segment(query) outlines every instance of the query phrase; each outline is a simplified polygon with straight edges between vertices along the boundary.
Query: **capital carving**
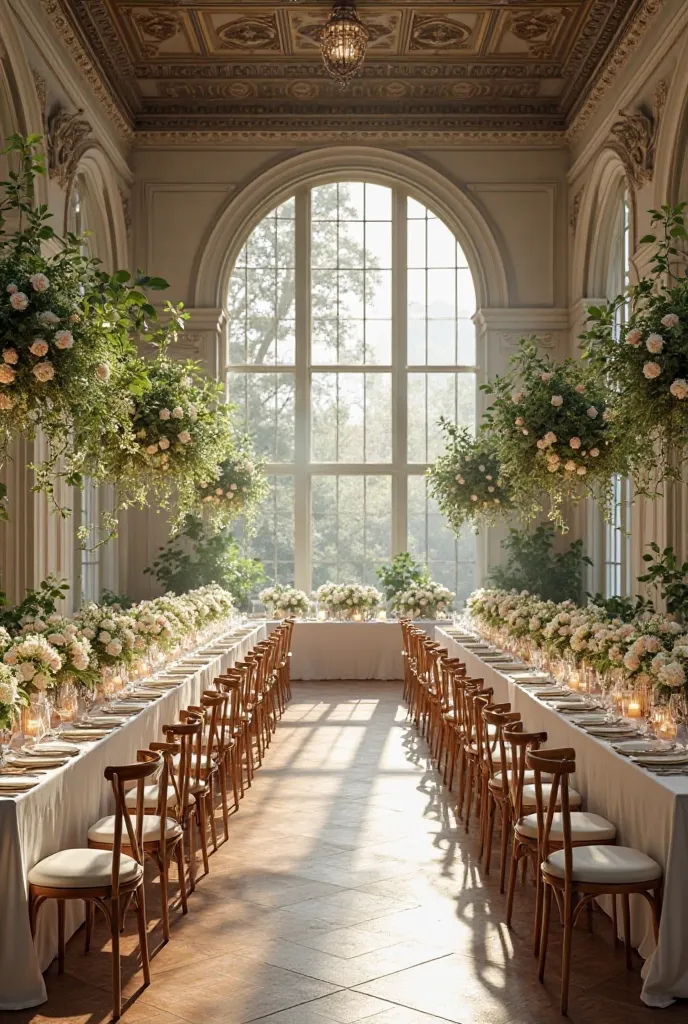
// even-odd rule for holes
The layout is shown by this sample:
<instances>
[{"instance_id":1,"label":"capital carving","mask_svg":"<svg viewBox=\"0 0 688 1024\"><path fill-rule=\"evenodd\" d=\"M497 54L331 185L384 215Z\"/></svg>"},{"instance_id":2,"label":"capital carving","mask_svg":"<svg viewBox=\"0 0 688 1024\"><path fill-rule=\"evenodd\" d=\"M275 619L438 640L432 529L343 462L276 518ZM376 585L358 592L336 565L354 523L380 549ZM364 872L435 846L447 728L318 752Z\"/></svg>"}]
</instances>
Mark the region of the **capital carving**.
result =
<instances>
[{"instance_id":1,"label":"capital carving","mask_svg":"<svg viewBox=\"0 0 688 1024\"><path fill-rule=\"evenodd\" d=\"M560 344L566 341L566 333L562 331L552 331L543 333L533 333L540 347L547 350L553 350ZM510 332L498 332L497 337L502 348L506 351L510 351L515 349L523 338L530 336L531 332L526 331L516 332L508 331Z\"/></svg>"},{"instance_id":2,"label":"capital carving","mask_svg":"<svg viewBox=\"0 0 688 1024\"><path fill-rule=\"evenodd\" d=\"M579 216L583 193L583 189L580 189L573 198L569 216L569 225L573 234L575 235Z\"/></svg>"},{"instance_id":3,"label":"capital carving","mask_svg":"<svg viewBox=\"0 0 688 1024\"><path fill-rule=\"evenodd\" d=\"M47 87L45 79L34 69L32 69L32 75L41 112L41 124L45 128L46 120L47 94Z\"/></svg>"},{"instance_id":4,"label":"capital carving","mask_svg":"<svg viewBox=\"0 0 688 1024\"><path fill-rule=\"evenodd\" d=\"M129 195L123 190L121 186L118 186L118 190L122 207L124 223L128 234L130 232L132 224L131 205L131 201Z\"/></svg>"},{"instance_id":5,"label":"capital carving","mask_svg":"<svg viewBox=\"0 0 688 1024\"><path fill-rule=\"evenodd\" d=\"M620 119L613 124L610 130L609 146L618 154L622 161L630 182L636 190L651 181L654 171L655 153L661 117L667 96L667 84L663 79L657 87L651 114L641 107L633 111L627 109L619 111Z\"/></svg>"},{"instance_id":6,"label":"capital carving","mask_svg":"<svg viewBox=\"0 0 688 1024\"><path fill-rule=\"evenodd\" d=\"M69 113L59 106L47 119L47 143L48 165L50 177L55 179L61 187L66 189L71 183L84 148L84 143L92 130L90 123L81 117L84 109L80 109L75 113Z\"/></svg>"}]
</instances>

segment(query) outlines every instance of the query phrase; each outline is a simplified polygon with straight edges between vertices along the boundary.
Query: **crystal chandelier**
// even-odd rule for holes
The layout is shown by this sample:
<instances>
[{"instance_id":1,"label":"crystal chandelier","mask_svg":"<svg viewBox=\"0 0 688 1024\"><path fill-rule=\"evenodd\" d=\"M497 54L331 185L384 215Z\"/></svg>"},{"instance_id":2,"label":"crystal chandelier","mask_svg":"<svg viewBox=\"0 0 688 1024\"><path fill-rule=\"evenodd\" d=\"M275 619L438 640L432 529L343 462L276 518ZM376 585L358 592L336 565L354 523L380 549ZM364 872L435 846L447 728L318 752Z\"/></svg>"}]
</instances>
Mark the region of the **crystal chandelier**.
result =
<instances>
[{"instance_id":1,"label":"crystal chandelier","mask_svg":"<svg viewBox=\"0 0 688 1024\"><path fill-rule=\"evenodd\" d=\"M355 8L354 0L335 0L331 14L320 35L320 42L323 60L328 71L339 83L342 87L346 86L351 78L359 72L366 54L369 37L369 31L360 19Z\"/></svg>"}]
</instances>

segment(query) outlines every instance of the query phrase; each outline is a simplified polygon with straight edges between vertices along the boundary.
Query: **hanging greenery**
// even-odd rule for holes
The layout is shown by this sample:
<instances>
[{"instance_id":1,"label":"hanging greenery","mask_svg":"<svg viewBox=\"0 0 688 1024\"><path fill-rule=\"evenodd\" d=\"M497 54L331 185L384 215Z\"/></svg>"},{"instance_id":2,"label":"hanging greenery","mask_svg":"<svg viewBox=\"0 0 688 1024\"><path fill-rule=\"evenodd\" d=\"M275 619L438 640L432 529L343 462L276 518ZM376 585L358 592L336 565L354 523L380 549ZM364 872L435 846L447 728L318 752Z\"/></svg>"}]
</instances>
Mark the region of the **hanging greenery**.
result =
<instances>
[{"instance_id":1,"label":"hanging greenery","mask_svg":"<svg viewBox=\"0 0 688 1024\"><path fill-rule=\"evenodd\" d=\"M214 479L201 485L200 497L207 510L206 515L212 525L219 528L228 526L241 516L250 524L255 519L256 513L267 496L269 489L264 472L265 459L256 455L249 435L237 435L231 440L228 453L222 462Z\"/></svg>"},{"instance_id":2,"label":"hanging greenery","mask_svg":"<svg viewBox=\"0 0 688 1024\"><path fill-rule=\"evenodd\" d=\"M467 428L456 426L443 417L439 420L447 439L447 448L428 471L429 490L456 536L466 524L470 524L476 532L480 527L493 525L514 506L509 485L502 473L501 465L492 433L480 430L475 437Z\"/></svg>"},{"instance_id":3,"label":"hanging greenery","mask_svg":"<svg viewBox=\"0 0 688 1024\"><path fill-rule=\"evenodd\" d=\"M658 234L649 234L640 239L641 243L656 245L650 274L606 305L588 309L589 329L582 337L585 355L615 395L615 431L620 436L632 435L636 453L636 484L645 490L650 471L656 481L678 475L678 466L684 458L688 444L688 283L685 252L679 249L679 244L688 240L684 219L686 203L650 211L652 224L658 229Z\"/></svg>"},{"instance_id":4,"label":"hanging greenery","mask_svg":"<svg viewBox=\"0 0 688 1024\"><path fill-rule=\"evenodd\" d=\"M592 365L581 360L552 361L538 351L537 338L522 339L510 372L481 387L494 399L484 418L500 461L502 476L509 481L514 507L524 519L532 518L541 511L543 493L550 497L550 518L565 529L560 505L564 499L575 502L589 495L597 497L604 509L609 507L612 475L628 473L631 445L612 430L609 392Z\"/></svg>"},{"instance_id":5,"label":"hanging greenery","mask_svg":"<svg viewBox=\"0 0 688 1024\"><path fill-rule=\"evenodd\" d=\"M35 488L55 496L54 483L57 467L70 485L80 485L84 472L98 479L102 474L104 453L128 444L128 410L131 394L146 387L145 371L122 378L120 371L121 362L132 350L130 333L145 329L147 321L157 316L143 289L159 290L168 286L164 280L122 271L112 276L101 271L99 262L83 255L83 238L71 233L62 239L53 231L47 207L35 204L35 179L46 172L39 150L40 136L10 136L5 151L14 169L1 184L5 196L0 200L0 462L5 458L12 439L20 433L33 440L39 427L47 442L47 454L35 464Z\"/></svg>"}]
</instances>

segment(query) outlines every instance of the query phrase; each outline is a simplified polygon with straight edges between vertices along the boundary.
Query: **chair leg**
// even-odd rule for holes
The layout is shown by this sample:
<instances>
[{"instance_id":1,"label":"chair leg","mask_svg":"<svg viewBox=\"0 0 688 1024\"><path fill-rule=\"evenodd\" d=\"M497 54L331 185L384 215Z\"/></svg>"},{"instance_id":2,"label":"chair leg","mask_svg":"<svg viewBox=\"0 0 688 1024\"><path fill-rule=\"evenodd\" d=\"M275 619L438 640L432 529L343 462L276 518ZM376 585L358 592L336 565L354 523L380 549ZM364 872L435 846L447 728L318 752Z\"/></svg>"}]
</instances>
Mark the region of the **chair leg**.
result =
<instances>
[{"instance_id":1,"label":"chair leg","mask_svg":"<svg viewBox=\"0 0 688 1024\"><path fill-rule=\"evenodd\" d=\"M485 849L485 874L489 875L491 863L494 823L497 808L494 798L488 794L488 802L486 824Z\"/></svg>"},{"instance_id":2,"label":"chair leg","mask_svg":"<svg viewBox=\"0 0 688 1024\"><path fill-rule=\"evenodd\" d=\"M535 956L538 957L541 938L542 918L543 888L542 874L538 867L536 874L536 898L533 942L533 951Z\"/></svg>"},{"instance_id":3,"label":"chair leg","mask_svg":"<svg viewBox=\"0 0 688 1024\"><path fill-rule=\"evenodd\" d=\"M85 936L85 948L84 953L89 954L91 944L94 918L94 905L92 900L84 900L85 910L85 919L86 923Z\"/></svg>"},{"instance_id":4,"label":"chair leg","mask_svg":"<svg viewBox=\"0 0 688 1024\"><path fill-rule=\"evenodd\" d=\"M235 809L238 811L240 801L238 781L237 770L237 747L232 747L229 752L229 768L231 776ZM243 788L243 781L242 783L242 790Z\"/></svg>"},{"instance_id":5,"label":"chair leg","mask_svg":"<svg viewBox=\"0 0 688 1024\"><path fill-rule=\"evenodd\" d=\"M121 1015L122 1004L121 981L120 942L120 932L119 928L120 914L120 907L119 898L111 900L110 911L111 918L112 968L113 990L113 1019L117 1020Z\"/></svg>"},{"instance_id":6,"label":"chair leg","mask_svg":"<svg viewBox=\"0 0 688 1024\"><path fill-rule=\"evenodd\" d=\"M504 893L505 887L506 869L508 853L509 826L510 824L509 805L507 800L503 800L502 805L501 836L500 871L500 894Z\"/></svg>"},{"instance_id":7,"label":"chair leg","mask_svg":"<svg viewBox=\"0 0 688 1024\"><path fill-rule=\"evenodd\" d=\"M188 912L188 908L184 856L183 839L176 843L175 854L177 864L180 895L180 900L182 908L182 912L185 916Z\"/></svg>"},{"instance_id":8,"label":"chair leg","mask_svg":"<svg viewBox=\"0 0 688 1024\"><path fill-rule=\"evenodd\" d=\"M142 965L145 986L150 985L151 980L149 950L148 943L144 888L143 883L136 891L136 904L138 928Z\"/></svg>"},{"instance_id":9,"label":"chair leg","mask_svg":"<svg viewBox=\"0 0 688 1024\"><path fill-rule=\"evenodd\" d=\"M169 943L170 937L169 910L168 899L168 860L166 848L161 848L158 858L158 863L160 882L161 912L161 917L164 941Z\"/></svg>"},{"instance_id":10,"label":"chair leg","mask_svg":"<svg viewBox=\"0 0 688 1024\"><path fill-rule=\"evenodd\" d=\"M514 834L509 874L507 901L506 924L510 926L512 917L514 896L517 872L518 872L519 846L517 837Z\"/></svg>"},{"instance_id":11,"label":"chair leg","mask_svg":"<svg viewBox=\"0 0 688 1024\"><path fill-rule=\"evenodd\" d=\"M229 818L228 799L226 769L226 760L224 755L219 764L219 777L222 807L224 834L224 840L227 841L229 837Z\"/></svg>"},{"instance_id":12,"label":"chair leg","mask_svg":"<svg viewBox=\"0 0 688 1024\"><path fill-rule=\"evenodd\" d=\"M207 795L200 798L198 805L198 819L201 849L205 874L209 874L208 846L207 835Z\"/></svg>"},{"instance_id":13,"label":"chair leg","mask_svg":"<svg viewBox=\"0 0 688 1024\"><path fill-rule=\"evenodd\" d=\"M473 759L469 757L468 762L467 780L466 784L467 792L467 801L465 825L465 832L468 833L469 829L473 799L474 781L474 764Z\"/></svg>"},{"instance_id":14,"label":"chair leg","mask_svg":"<svg viewBox=\"0 0 688 1024\"><path fill-rule=\"evenodd\" d=\"M544 890L542 925L539 955L538 974L538 978L541 984L544 980L549 932L552 896L552 887L548 884L543 882Z\"/></svg>"},{"instance_id":15,"label":"chair leg","mask_svg":"<svg viewBox=\"0 0 688 1024\"><path fill-rule=\"evenodd\" d=\"M628 970L632 970L632 953L631 938L630 915L630 901L628 893L623 893L621 898L624 932L624 938L626 966Z\"/></svg>"},{"instance_id":16,"label":"chair leg","mask_svg":"<svg viewBox=\"0 0 688 1024\"><path fill-rule=\"evenodd\" d=\"M564 929L562 949L561 1005L561 1015L567 1015L570 975L573 922L572 913L572 891L567 887L564 894Z\"/></svg>"},{"instance_id":17,"label":"chair leg","mask_svg":"<svg viewBox=\"0 0 688 1024\"><path fill-rule=\"evenodd\" d=\"M191 894L195 891L196 883L196 844L195 840L196 820L197 813L195 807L187 819L187 828L189 847L189 890Z\"/></svg>"},{"instance_id":18,"label":"chair leg","mask_svg":"<svg viewBox=\"0 0 688 1024\"><path fill-rule=\"evenodd\" d=\"M57 899L58 921L58 974L64 974L65 958L65 908L66 904L64 899Z\"/></svg>"},{"instance_id":19,"label":"chair leg","mask_svg":"<svg viewBox=\"0 0 688 1024\"><path fill-rule=\"evenodd\" d=\"M213 852L216 852L218 847L217 832L217 827L215 815L215 776L213 772L209 777L208 784L209 790L207 799L210 822L211 835L213 847Z\"/></svg>"}]
</instances>

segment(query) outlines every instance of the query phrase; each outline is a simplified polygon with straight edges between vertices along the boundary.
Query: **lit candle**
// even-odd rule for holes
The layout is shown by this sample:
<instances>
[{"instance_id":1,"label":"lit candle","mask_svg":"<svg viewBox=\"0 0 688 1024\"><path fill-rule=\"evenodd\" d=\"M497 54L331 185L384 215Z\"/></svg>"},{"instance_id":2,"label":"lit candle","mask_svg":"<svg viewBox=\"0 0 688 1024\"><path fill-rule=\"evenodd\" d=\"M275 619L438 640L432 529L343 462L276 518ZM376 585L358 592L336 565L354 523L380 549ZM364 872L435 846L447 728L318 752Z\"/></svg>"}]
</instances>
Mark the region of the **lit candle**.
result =
<instances>
[{"instance_id":1,"label":"lit candle","mask_svg":"<svg viewBox=\"0 0 688 1024\"><path fill-rule=\"evenodd\" d=\"M353 621L360 621L362 620L362 616L360 611L355 611L352 616Z\"/></svg>"},{"instance_id":2,"label":"lit candle","mask_svg":"<svg viewBox=\"0 0 688 1024\"><path fill-rule=\"evenodd\" d=\"M327 616L327 612L324 610L320 610L318 613L318 621L322 621L326 620Z\"/></svg>"},{"instance_id":3,"label":"lit candle","mask_svg":"<svg viewBox=\"0 0 688 1024\"><path fill-rule=\"evenodd\" d=\"M378 620L381 621L386 621L387 617L386 609L382 609L378 614Z\"/></svg>"},{"instance_id":4,"label":"lit candle","mask_svg":"<svg viewBox=\"0 0 688 1024\"><path fill-rule=\"evenodd\" d=\"M628 704L626 715L629 718L641 718L641 707L639 702L635 701L630 701Z\"/></svg>"}]
</instances>

